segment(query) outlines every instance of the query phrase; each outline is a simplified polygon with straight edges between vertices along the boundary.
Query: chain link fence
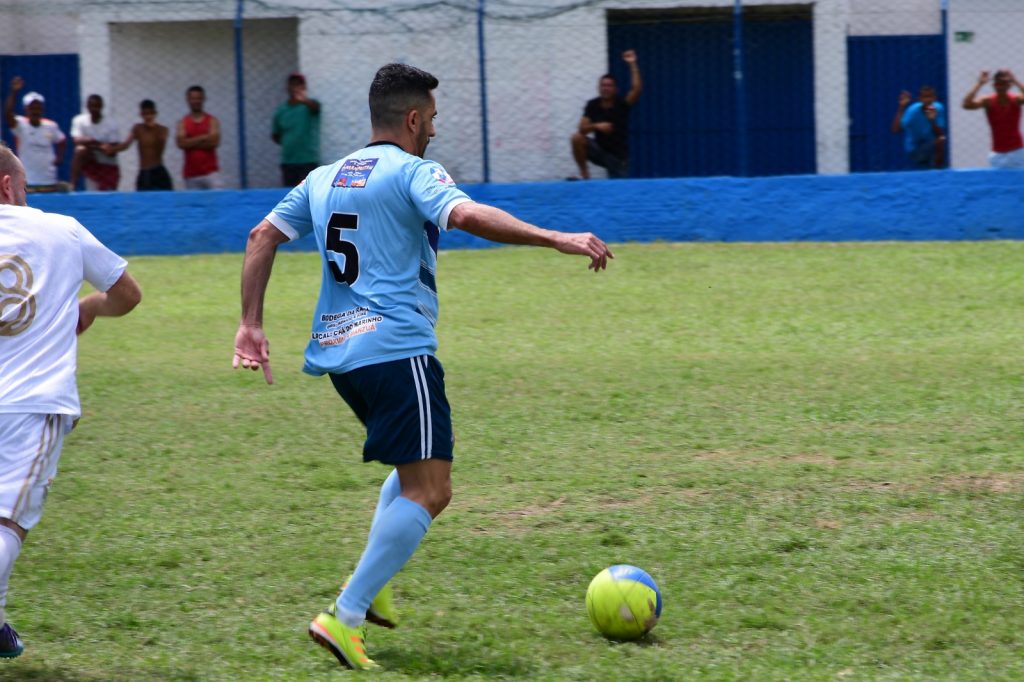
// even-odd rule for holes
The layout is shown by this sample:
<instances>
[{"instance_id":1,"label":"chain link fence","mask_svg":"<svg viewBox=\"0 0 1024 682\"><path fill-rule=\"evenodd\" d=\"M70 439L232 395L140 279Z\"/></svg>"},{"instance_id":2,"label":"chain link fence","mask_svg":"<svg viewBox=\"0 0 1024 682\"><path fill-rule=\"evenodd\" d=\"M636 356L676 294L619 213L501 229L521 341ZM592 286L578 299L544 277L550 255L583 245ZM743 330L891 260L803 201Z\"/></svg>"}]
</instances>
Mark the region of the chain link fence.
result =
<instances>
[{"instance_id":1,"label":"chain link fence","mask_svg":"<svg viewBox=\"0 0 1024 682\"><path fill-rule=\"evenodd\" d=\"M186 89L197 84L206 90L205 110L220 119L219 163L225 187L268 187L281 185L280 149L271 136L274 111L287 99L286 82L291 73L304 74L310 96L322 103L320 161L329 162L368 142L367 88L377 67L392 60L413 63L439 76L437 135L428 152L462 182L548 181L578 175L569 142L588 100L597 96L599 76L611 72L624 95L633 77L621 54L635 49L643 90L630 114L629 163L631 177L742 176L905 170L917 165L905 141L908 126L895 126L902 92L910 93L909 110L925 85L934 91L946 144L928 164L958 168L987 167L992 144L988 113L960 106L983 71L1020 70L1012 41L1024 28L1024 4L1016 0L820 0L813 2L642 0L422 0L339 1L335 0L8 0L0 5L0 98L6 99L13 76L22 76L26 89L46 96L46 113L66 134L91 93L104 97L106 117L124 138L138 121L141 100L155 101L159 122L172 130L163 158L177 189L182 189L183 152L174 142L175 127L187 112ZM133 190L139 165L138 144L119 153L122 190ZM70 145L59 175L69 180ZM992 83L984 83L977 97L992 93ZM4 139L13 141L5 120Z\"/></svg>"}]
</instances>

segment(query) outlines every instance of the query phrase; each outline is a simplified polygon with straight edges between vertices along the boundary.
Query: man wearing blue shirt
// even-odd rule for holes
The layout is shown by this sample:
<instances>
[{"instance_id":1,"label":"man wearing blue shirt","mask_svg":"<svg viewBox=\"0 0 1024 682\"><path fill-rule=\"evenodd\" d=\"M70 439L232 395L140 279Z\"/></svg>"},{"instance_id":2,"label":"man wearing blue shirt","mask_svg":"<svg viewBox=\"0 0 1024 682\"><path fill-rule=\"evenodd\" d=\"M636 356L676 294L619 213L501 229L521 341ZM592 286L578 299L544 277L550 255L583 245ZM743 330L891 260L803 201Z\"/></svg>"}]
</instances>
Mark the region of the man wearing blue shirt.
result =
<instances>
[{"instance_id":1,"label":"man wearing blue shirt","mask_svg":"<svg viewBox=\"0 0 1024 682\"><path fill-rule=\"evenodd\" d=\"M250 232L242 274L242 317L235 341L233 366L263 371L267 383L272 383L268 342L262 328L262 303L278 245L313 232L323 261L323 276L303 370L313 375L329 374L334 387L368 429L362 457L395 467L383 484L365 550L354 572L335 603L311 622L308 634L346 666L360 671L379 667L365 653L364 620L394 628L396 621L388 583L413 554L430 524L450 502L453 435L442 367L435 356L438 304L435 284L439 233L455 227L500 243L543 246L590 258L589 269L602 270L613 255L604 242L591 233L567 233L543 229L519 220L501 209L474 202L456 186L441 164L422 158L434 131L436 77L405 64L388 64L378 71L368 92L372 131L370 144L332 164L316 169Z\"/></svg>"},{"instance_id":2,"label":"man wearing blue shirt","mask_svg":"<svg viewBox=\"0 0 1024 682\"><path fill-rule=\"evenodd\" d=\"M918 102L911 104L911 94L907 91L902 91L899 98L898 108L891 124L892 133L904 133L904 147L912 168L918 171L945 167L946 125L946 117L943 105L937 101L937 96L933 87L924 84L919 91Z\"/></svg>"}]
</instances>

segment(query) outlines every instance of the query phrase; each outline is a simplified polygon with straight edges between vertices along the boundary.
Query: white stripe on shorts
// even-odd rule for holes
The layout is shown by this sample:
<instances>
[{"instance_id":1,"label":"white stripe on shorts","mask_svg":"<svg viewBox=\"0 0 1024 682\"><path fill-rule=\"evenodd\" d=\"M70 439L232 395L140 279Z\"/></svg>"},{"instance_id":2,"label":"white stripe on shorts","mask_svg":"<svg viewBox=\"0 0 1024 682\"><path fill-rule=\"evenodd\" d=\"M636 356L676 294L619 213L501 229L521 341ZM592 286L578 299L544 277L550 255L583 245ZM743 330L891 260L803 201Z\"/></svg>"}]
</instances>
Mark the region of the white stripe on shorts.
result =
<instances>
[{"instance_id":1,"label":"white stripe on shorts","mask_svg":"<svg viewBox=\"0 0 1024 682\"><path fill-rule=\"evenodd\" d=\"M411 358L414 381L416 388L420 419L421 459L428 459L432 457L432 428L429 391L424 371L426 366L426 356Z\"/></svg>"},{"instance_id":2,"label":"white stripe on shorts","mask_svg":"<svg viewBox=\"0 0 1024 682\"><path fill-rule=\"evenodd\" d=\"M16 520L19 516L20 508L28 504L31 490L37 479L44 475L48 469L47 464L57 442L58 429L61 425L60 419L55 415L47 414L45 419L37 451L12 510L12 517Z\"/></svg>"}]
</instances>

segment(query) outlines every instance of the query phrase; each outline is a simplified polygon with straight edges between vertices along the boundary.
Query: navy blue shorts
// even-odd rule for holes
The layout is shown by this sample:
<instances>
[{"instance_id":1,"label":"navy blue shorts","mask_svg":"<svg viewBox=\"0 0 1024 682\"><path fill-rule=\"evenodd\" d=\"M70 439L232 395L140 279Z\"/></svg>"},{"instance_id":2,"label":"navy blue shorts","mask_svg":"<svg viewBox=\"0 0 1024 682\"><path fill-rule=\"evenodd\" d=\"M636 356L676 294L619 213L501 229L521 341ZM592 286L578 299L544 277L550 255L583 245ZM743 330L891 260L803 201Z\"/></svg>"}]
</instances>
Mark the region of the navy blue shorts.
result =
<instances>
[{"instance_id":1,"label":"navy blue shorts","mask_svg":"<svg viewBox=\"0 0 1024 682\"><path fill-rule=\"evenodd\" d=\"M450 409L444 390L444 371L439 361L430 355L410 358L365 366L342 374L329 374L336 390L367 428L367 436L363 451L363 461L376 460L389 465L405 464L424 459L453 460L453 438Z\"/></svg>"}]
</instances>

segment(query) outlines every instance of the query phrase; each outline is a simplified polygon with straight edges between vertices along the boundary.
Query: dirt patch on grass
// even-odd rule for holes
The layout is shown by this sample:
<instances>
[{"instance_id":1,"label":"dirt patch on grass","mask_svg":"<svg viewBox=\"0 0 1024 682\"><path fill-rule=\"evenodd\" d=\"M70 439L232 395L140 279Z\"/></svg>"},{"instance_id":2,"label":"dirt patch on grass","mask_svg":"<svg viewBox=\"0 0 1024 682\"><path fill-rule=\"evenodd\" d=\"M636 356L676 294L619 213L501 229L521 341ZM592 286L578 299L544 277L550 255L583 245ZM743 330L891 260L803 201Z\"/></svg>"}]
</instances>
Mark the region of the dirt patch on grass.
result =
<instances>
[{"instance_id":1,"label":"dirt patch on grass","mask_svg":"<svg viewBox=\"0 0 1024 682\"><path fill-rule=\"evenodd\" d=\"M1002 473L956 474L935 478L935 485L942 490L962 492L1009 493L1015 493L1024 490L1024 472L1004 472Z\"/></svg>"}]
</instances>

